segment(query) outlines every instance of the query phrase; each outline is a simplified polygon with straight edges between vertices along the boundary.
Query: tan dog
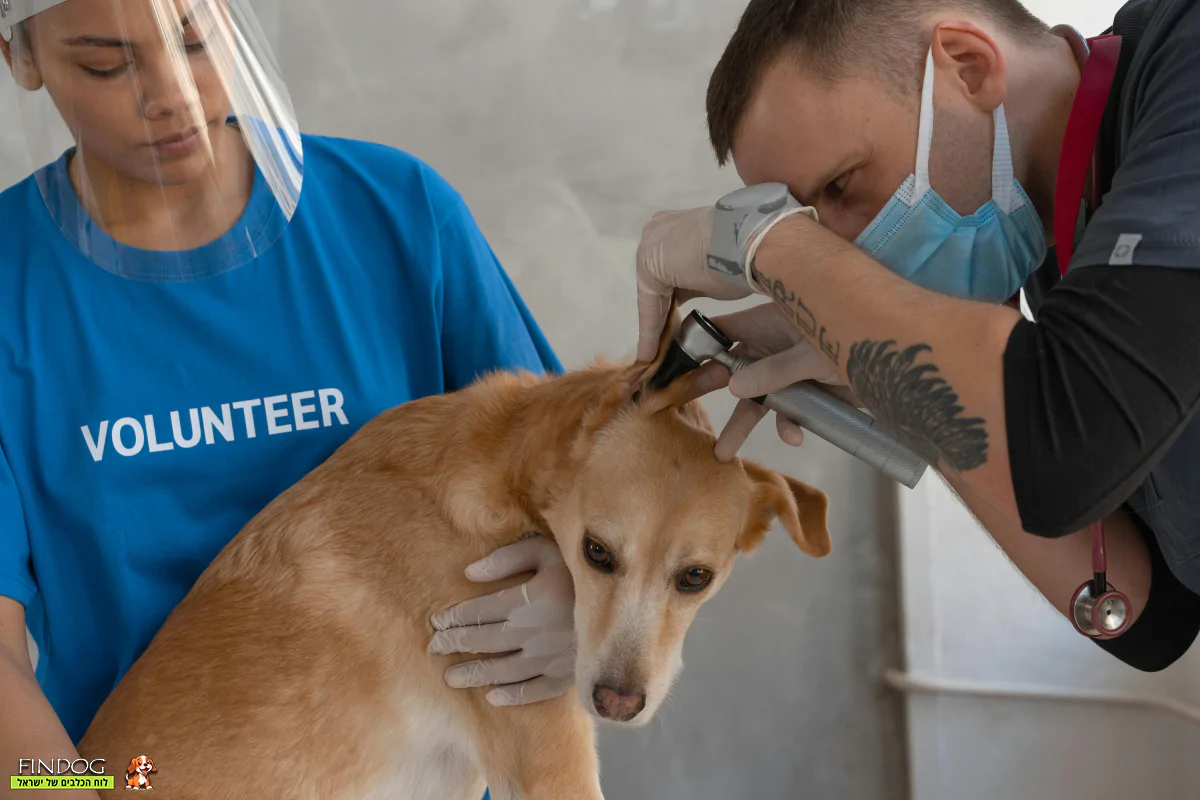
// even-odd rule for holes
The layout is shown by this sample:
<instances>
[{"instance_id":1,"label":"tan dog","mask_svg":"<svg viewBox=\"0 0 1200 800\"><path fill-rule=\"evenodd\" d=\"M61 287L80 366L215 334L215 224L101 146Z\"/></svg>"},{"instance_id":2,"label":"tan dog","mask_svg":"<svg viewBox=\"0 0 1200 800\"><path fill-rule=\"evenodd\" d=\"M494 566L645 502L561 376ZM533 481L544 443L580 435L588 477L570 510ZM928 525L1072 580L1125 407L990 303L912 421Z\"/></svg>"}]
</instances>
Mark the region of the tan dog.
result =
<instances>
[{"instance_id":1,"label":"tan dog","mask_svg":"<svg viewBox=\"0 0 1200 800\"><path fill-rule=\"evenodd\" d=\"M685 403L687 378L658 393L644 387L645 368L599 366L554 378L495 374L458 393L411 401L370 421L326 461L264 509L224 548L103 705L78 748L85 758L152 750L165 767L154 788L159 798L396 798L402 800L479 800L487 784L496 800L598 800L602 798L594 740L595 706L602 702L617 719L649 720L678 673L683 638L699 606L722 586L738 553L757 546L777 517L803 552L821 557L830 550L824 494L748 461L716 462L711 427L698 403ZM578 693L522 707L492 708L483 689L454 690L445 686L444 671L469 657L427 656L431 615L481 592L462 574L466 565L531 531L555 537L575 581Z\"/></svg>"}]
</instances>

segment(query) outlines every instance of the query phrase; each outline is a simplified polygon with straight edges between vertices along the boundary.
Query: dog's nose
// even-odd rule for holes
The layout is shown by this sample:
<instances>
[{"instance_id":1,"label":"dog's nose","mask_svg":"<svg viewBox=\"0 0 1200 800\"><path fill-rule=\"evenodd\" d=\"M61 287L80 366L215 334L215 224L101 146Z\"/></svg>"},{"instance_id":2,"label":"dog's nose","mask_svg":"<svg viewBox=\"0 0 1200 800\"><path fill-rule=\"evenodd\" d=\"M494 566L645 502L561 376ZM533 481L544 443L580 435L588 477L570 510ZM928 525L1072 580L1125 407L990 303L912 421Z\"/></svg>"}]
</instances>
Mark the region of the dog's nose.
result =
<instances>
[{"instance_id":1,"label":"dog's nose","mask_svg":"<svg viewBox=\"0 0 1200 800\"><path fill-rule=\"evenodd\" d=\"M593 694L593 699L596 710L604 718L619 722L627 722L635 718L645 707L645 693L622 693L608 686L596 685Z\"/></svg>"}]
</instances>

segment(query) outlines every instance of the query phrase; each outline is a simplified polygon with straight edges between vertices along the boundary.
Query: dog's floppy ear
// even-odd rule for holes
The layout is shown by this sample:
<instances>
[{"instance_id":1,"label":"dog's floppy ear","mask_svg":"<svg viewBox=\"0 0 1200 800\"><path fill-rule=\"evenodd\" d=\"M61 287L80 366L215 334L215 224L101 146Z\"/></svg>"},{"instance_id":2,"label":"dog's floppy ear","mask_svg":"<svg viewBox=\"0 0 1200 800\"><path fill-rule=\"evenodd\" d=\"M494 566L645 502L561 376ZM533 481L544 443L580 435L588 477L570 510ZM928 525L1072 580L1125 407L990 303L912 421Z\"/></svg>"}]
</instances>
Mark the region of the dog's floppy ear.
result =
<instances>
[{"instance_id":1,"label":"dog's floppy ear","mask_svg":"<svg viewBox=\"0 0 1200 800\"><path fill-rule=\"evenodd\" d=\"M750 461L741 460L742 466L753 485L750 515L737 543L738 550L749 553L759 545L775 519L779 519L791 538L805 554L819 558L828 555L831 550L831 541L827 525L828 497L819 490Z\"/></svg>"},{"instance_id":2,"label":"dog's floppy ear","mask_svg":"<svg viewBox=\"0 0 1200 800\"><path fill-rule=\"evenodd\" d=\"M125 771L128 776L136 772L137 766L137 757L133 757L127 766Z\"/></svg>"},{"instance_id":3,"label":"dog's floppy ear","mask_svg":"<svg viewBox=\"0 0 1200 800\"><path fill-rule=\"evenodd\" d=\"M153 773L153 772L157 772L156 766L155 766L153 761L147 755L146 760L149 765L149 771Z\"/></svg>"}]
</instances>

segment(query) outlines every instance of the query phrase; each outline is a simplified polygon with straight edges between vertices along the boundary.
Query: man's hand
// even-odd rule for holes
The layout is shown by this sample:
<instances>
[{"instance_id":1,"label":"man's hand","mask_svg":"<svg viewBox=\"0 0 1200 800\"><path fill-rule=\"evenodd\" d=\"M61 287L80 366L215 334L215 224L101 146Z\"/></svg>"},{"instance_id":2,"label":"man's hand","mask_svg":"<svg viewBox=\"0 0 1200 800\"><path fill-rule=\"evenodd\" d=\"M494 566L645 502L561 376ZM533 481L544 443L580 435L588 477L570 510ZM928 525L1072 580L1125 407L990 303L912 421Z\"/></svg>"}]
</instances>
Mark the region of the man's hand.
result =
<instances>
[{"instance_id":1,"label":"man's hand","mask_svg":"<svg viewBox=\"0 0 1200 800\"><path fill-rule=\"evenodd\" d=\"M503 548L467 567L466 575L471 581L491 582L529 571L537 572L528 582L487 596L463 602L434 616L431 621L436 631L428 650L432 654L472 653L479 654L512 653L506 656L464 663L447 669L446 682L453 688L498 686L486 695L491 705L506 706L533 703L563 694L574 682L575 645L573 581L556 542L539 535Z\"/></svg>"},{"instance_id":2,"label":"man's hand","mask_svg":"<svg viewBox=\"0 0 1200 800\"><path fill-rule=\"evenodd\" d=\"M696 398L727 386L739 401L720 436L714 452L719 460L726 461L734 457L758 423L767 413L767 409L750 399L777 391L799 381L811 380L823 383L830 393L855 406L859 405L852 392L844 386L835 368L804 341L802 334L789 323L779 307L771 303L711 319L715 325L738 344L733 352L757 360L754 364L740 371L731 377L724 367L713 362L698 371L692 381L691 397ZM779 437L788 444L799 447L803 441L803 429L777 413L776 424Z\"/></svg>"},{"instance_id":3,"label":"man's hand","mask_svg":"<svg viewBox=\"0 0 1200 800\"><path fill-rule=\"evenodd\" d=\"M747 296L752 292L732 285L718 273L707 266L707 259L714 228L715 207L710 206L684 211L665 211L657 213L644 227L636 258L639 323L638 361L652 362L666 320L673 292L680 303L701 296L724 300L736 300Z\"/></svg>"},{"instance_id":4,"label":"man's hand","mask_svg":"<svg viewBox=\"0 0 1200 800\"><path fill-rule=\"evenodd\" d=\"M716 205L684 211L658 212L645 227L637 254L639 326L638 361L645 362L653 360L673 294L680 303L701 296L719 300L738 300L753 293L746 265L753 261L757 246L776 223L794 214L804 214L817 222L817 210L799 204L782 184L764 184L739 190L724 197Z\"/></svg>"}]
</instances>

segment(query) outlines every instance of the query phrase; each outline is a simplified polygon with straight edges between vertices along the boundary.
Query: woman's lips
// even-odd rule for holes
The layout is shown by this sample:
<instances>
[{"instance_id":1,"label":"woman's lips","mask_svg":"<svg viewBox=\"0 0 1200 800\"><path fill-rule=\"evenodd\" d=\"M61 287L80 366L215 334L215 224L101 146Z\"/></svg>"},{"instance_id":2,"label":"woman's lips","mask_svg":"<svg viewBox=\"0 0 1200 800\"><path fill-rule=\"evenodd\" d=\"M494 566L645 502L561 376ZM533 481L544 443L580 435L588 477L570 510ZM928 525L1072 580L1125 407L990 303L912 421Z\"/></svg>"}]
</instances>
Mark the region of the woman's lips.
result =
<instances>
[{"instance_id":1,"label":"woman's lips","mask_svg":"<svg viewBox=\"0 0 1200 800\"><path fill-rule=\"evenodd\" d=\"M200 129L194 127L189 130L154 141L148 145L155 153L161 156L176 156L188 154L198 148L201 142Z\"/></svg>"}]
</instances>

